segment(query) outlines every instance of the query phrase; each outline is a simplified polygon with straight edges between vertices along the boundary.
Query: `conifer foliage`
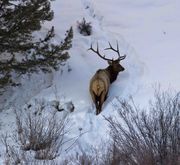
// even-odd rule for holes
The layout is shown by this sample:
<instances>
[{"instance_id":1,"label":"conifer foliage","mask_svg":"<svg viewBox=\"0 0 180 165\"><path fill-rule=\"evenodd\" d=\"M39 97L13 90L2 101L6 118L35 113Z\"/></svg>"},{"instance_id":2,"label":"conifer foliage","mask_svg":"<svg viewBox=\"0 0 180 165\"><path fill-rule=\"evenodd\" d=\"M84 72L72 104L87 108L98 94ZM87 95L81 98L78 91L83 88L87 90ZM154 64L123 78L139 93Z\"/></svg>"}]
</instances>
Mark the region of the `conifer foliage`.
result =
<instances>
[{"instance_id":1,"label":"conifer foliage","mask_svg":"<svg viewBox=\"0 0 180 165\"><path fill-rule=\"evenodd\" d=\"M77 21L77 27L80 33L81 34L85 36L90 36L92 33L92 27L91 22L86 22L85 18L83 18L83 20L81 22Z\"/></svg>"},{"instance_id":2,"label":"conifer foliage","mask_svg":"<svg viewBox=\"0 0 180 165\"><path fill-rule=\"evenodd\" d=\"M28 72L31 73L40 69L43 71L51 71L53 67L53 69L58 69L58 66L66 61L69 57L67 50L70 49L73 35L72 27L66 32L64 40L61 43L57 44L52 43L52 39L54 38L55 34L54 27L51 28L47 33L44 38L36 38L33 32L41 29L42 24L46 21L51 21L53 18L53 12L51 9L51 4L50 0L2 0L0 3L0 66L0 88L4 87L11 84L12 86L15 82L12 75L24 74Z\"/></svg>"}]
</instances>

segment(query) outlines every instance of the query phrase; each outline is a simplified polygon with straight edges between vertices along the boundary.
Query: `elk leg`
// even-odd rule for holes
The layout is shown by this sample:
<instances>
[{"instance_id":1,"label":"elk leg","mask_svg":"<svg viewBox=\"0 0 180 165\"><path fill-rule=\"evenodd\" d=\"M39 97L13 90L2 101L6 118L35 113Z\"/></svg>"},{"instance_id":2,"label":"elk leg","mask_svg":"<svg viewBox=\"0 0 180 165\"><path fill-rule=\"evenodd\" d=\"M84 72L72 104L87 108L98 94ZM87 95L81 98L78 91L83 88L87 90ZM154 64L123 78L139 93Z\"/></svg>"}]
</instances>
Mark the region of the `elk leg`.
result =
<instances>
[{"instance_id":1,"label":"elk leg","mask_svg":"<svg viewBox=\"0 0 180 165\"><path fill-rule=\"evenodd\" d=\"M93 93L92 91L91 96L93 101L96 107L96 115L97 115L101 112L102 108L102 105L105 100L104 100L106 96L104 95L108 95L103 92L101 92L100 96L95 95L94 91Z\"/></svg>"},{"instance_id":2,"label":"elk leg","mask_svg":"<svg viewBox=\"0 0 180 165\"><path fill-rule=\"evenodd\" d=\"M101 111L102 106L100 102L99 103L98 111L97 116Z\"/></svg>"},{"instance_id":3,"label":"elk leg","mask_svg":"<svg viewBox=\"0 0 180 165\"><path fill-rule=\"evenodd\" d=\"M96 104L96 94L95 93L90 91L93 102Z\"/></svg>"},{"instance_id":4,"label":"elk leg","mask_svg":"<svg viewBox=\"0 0 180 165\"><path fill-rule=\"evenodd\" d=\"M96 115L97 115L101 112L101 108L102 106L100 100L100 98L97 98L96 103Z\"/></svg>"},{"instance_id":5,"label":"elk leg","mask_svg":"<svg viewBox=\"0 0 180 165\"><path fill-rule=\"evenodd\" d=\"M102 109L102 105L104 101L104 95L105 97L104 92L101 92L100 96L96 98L98 99L97 100L98 106L96 115L99 115L97 114L101 113Z\"/></svg>"},{"instance_id":6,"label":"elk leg","mask_svg":"<svg viewBox=\"0 0 180 165\"><path fill-rule=\"evenodd\" d=\"M102 110L102 106L107 97L107 93L103 92L100 99L99 104L99 114Z\"/></svg>"},{"instance_id":7,"label":"elk leg","mask_svg":"<svg viewBox=\"0 0 180 165\"><path fill-rule=\"evenodd\" d=\"M90 91L92 99L95 105L96 109L96 115L98 115L99 103L98 98L94 92L95 91L92 92Z\"/></svg>"},{"instance_id":8,"label":"elk leg","mask_svg":"<svg viewBox=\"0 0 180 165\"><path fill-rule=\"evenodd\" d=\"M96 106L96 115L100 114L99 113L99 103L97 99L95 104Z\"/></svg>"}]
</instances>

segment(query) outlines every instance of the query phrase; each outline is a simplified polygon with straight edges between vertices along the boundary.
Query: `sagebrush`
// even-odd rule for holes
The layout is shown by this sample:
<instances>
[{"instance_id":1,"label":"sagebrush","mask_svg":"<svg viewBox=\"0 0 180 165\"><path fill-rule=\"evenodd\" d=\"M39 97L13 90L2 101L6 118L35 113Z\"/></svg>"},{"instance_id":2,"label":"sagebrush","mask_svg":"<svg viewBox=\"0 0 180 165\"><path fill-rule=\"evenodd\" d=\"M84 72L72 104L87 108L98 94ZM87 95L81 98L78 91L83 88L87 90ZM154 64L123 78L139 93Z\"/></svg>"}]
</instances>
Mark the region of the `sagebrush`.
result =
<instances>
[{"instance_id":1,"label":"sagebrush","mask_svg":"<svg viewBox=\"0 0 180 165\"><path fill-rule=\"evenodd\" d=\"M155 91L155 102L151 101L150 105L148 110L143 110L135 105L133 101L130 103L126 101L120 101L119 99L119 104L114 107L118 110L118 120L110 118L105 120L109 121L110 128L110 134L112 139L112 143L108 151L108 156L109 164L136 165L134 164L141 165L178 165L180 162L180 95L179 93L174 96L167 92L163 92Z\"/></svg>"}]
</instances>

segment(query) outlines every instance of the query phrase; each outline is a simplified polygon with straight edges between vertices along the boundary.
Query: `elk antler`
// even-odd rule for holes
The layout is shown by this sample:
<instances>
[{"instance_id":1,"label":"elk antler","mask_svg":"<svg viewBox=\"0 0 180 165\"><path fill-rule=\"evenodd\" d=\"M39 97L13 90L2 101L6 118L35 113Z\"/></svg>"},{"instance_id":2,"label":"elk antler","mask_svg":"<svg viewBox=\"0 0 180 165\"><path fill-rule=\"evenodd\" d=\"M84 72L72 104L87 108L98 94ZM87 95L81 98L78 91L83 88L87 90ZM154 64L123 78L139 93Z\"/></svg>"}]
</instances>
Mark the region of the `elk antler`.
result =
<instances>
[{"instance_id":1,"label":"elk antler","mask_svg":"<svg viewBox=\"0 0 180 165\"><path fill-rule=\"evenodd\" d=\"M125 59L126 55L122 56L120 56L119 48L118 41L117 43L117 49L114 49L110 43L111 42L107 42L109 43L109 48L103 49L106 50L111 50L115 51L118 55L118 59L116 60L121 60Z\"/></svg>"},{"instance_id":2,"label":"elk antler","mask_svg":"<svg viewBox=\"0 0 180 165\"><path fill-rule=\"evenodd\" d=\"M109 59L104 56L106 55L101 55L99 52L99 47L97 42L97 50L96 50L92 47L92 43L91 42L91 47L87 50L91 50L95 53L98 54L99 57L105 60L109 61L113 61L113 59Z\"/></svg>"}]
</instances>

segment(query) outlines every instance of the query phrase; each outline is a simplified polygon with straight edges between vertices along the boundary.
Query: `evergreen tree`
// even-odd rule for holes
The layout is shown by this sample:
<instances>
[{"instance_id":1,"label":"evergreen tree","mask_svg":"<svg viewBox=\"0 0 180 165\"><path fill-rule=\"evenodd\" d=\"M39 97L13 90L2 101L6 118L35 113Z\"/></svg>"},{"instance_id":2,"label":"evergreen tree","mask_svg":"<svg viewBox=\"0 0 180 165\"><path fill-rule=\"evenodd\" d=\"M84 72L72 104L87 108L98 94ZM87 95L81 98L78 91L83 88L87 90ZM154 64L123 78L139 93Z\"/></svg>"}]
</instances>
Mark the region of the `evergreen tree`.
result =
<instances>
[{"instance_id":1,"label":"evergreen tree","mask_svg":"<svg viewBox=\"0 0 180 165\"><path fill-rule=\"evenodd\" d=\"M67 50L71 47L73 33L72 26L67 32L64 40L58 45L53 44L51 41L55 35L54 30L54 26L49 30L44 38L37 39L32 33L41 29L41 25L46 21L49 21L53 19L53 12L50 5L50 0L1 0L0 3L0 89L10 84L16 84L12 77L13 73L19 74L30 73L36 71L40 69L43 71L51 71L51 69L58 69L58 66L67 60L69 57Z\"/></svg>"}]
</instances>

